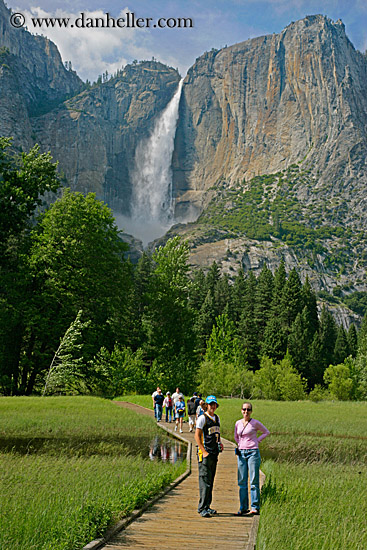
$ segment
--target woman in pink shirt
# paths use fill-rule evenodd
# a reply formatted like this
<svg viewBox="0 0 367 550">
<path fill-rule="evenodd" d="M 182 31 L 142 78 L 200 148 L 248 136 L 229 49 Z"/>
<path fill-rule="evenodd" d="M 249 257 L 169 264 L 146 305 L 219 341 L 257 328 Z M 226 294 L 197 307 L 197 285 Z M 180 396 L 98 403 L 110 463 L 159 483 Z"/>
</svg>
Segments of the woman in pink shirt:
<svg viewBox="0 0 367 550">
<path fill-rule="evenodd" d="M 240 508 L 237 514 L 242 515 L 248 514 L 252 515 L 256 515 L 260 513 L 260 497 L 259 474 L 261 459 L 258 444 L 270 433 L 266 427 L 257 420 L 251 418 L 252 410 L 252 404 L 247 402 L 242 405 L 242 412 L 243 418 L 237 421 L 235 425 L 234 436 L 237 445 L 236 452 L 238 463 L 238 482 L 239 488 Z M 250 479 L 251 510 L 249 510 L 248 503 L 248 475 Z M 258 431 L 262 434 L 258 437 L 257 435 Z"/>
</svg>

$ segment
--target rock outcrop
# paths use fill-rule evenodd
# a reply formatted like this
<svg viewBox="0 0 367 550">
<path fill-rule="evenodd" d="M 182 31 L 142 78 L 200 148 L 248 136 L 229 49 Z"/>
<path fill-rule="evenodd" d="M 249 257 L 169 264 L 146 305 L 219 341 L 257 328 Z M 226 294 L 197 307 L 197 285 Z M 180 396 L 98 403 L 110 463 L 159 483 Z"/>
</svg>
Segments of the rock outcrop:
<svg viewBox="0 0 367 550">
<path fill-rule="evenodd" d="M 0 135 L 13 136 L 15 145 L 27 149 L 32 146 L 37 139 L 37 135 L 32 135 L 31 118 L 39 113 L 44 112 L 53 108 L 67 97 L 75 95 L 84 87 L 83 83 L 74 71 L 66 70 L 56 45 L 44 36 L 32 35 L 26 30 L 22 28 L 16 29 L 10 25 L 11 10 L 0 0 L 0 122 Z"/>
</svg>

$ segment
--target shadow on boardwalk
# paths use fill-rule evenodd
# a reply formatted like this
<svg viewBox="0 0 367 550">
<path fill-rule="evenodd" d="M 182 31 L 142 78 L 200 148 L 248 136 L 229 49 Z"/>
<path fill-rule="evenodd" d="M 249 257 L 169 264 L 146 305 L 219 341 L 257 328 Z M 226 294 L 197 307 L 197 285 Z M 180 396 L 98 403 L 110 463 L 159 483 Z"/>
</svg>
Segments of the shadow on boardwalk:
<svg viewBox="0 0 367 550">
<path fill-rule="evenodd" d="M 254 550 L 259 518 L 238 517 L 236 513 L 239 506 L 237 480 L 237 465 L 233 442 L 223 439 L 224 451 L 220 454 L 214 486 L 212 507 L 217 510 L 218 514 L 209 518 L 202 518 L 197 512 L 199 492 L 198 487 L 198 472 L 194 434 L 189 432 L 188 425 L 184 423 L 184 432 L 179 436 L 192 445 L 191 475 L 181 476 L 182 481 L 148 508 L 143 514 L 138 513 L 136 519 L 126 525 L 122 522 L 119 530 L 105 543 L 95 541 L 86 546 L 84 550 L 95 550 L 99 548 L 106 550 L 132 549 L 167 550 L 174 550 L 178 548 L 199 547 L 209 547 L 214 550 L 223 548 L 232 549 Z M 130 403 L 116 402 L 118 406 L 132 409 L 139 413 L 153 416 L 153 411 Z M 174 425 L 161 422 L 161 427 L 174 434 Z"/>
</svg>

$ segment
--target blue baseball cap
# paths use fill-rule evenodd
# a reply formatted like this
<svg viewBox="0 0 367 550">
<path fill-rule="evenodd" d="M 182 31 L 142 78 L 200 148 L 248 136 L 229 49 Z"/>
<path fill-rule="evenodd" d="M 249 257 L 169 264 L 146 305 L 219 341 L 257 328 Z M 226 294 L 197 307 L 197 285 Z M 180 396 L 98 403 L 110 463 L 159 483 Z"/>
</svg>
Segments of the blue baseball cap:
<svg viewBox="0 0 367 550">
<path fill-rule="evenodd" d="M 211 395 L 207 397 L 205 402 L 208 404 L 213 403 L 213 402 L 217 404 L 218 407 L 219 405 L 215 396 L 213 395 Z"/>
</svg>

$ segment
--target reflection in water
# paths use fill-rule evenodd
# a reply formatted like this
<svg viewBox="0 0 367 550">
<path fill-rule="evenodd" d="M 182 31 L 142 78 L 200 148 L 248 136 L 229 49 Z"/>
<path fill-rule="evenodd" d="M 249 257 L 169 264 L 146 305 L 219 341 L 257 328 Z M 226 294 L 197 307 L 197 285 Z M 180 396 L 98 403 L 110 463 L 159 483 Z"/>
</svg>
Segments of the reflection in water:
<svg viewBox="0 0 367 550">
<path fill-rule="evenodd" d="M 175 463 L 184 459 L 186 454 L 186 445 L 181 442 L 177 440 L 169 439 L 163 439 L 158 435 L 151 441 L 149 453 L 149 458 L 152 460 L 160 460 L 164 462 L 168 462 Z"/>
<path fill-rule="evenodd" d="M 102 438 L 58 437 L 14 437 L 10 437 L 0 434 L 0 453 L 8 453 L 20 455 L 43 454 L 54 456 L 64 455 L 69 456 L 114 456 L 118 455 L 127 456 L 140 456 L 145 459 L 155 459 L 173 463 L 186 459 L 187 444 L 164 435 L 156 435 L 153 440 L 147 436 L 114 436 Z"/>
</svg>

